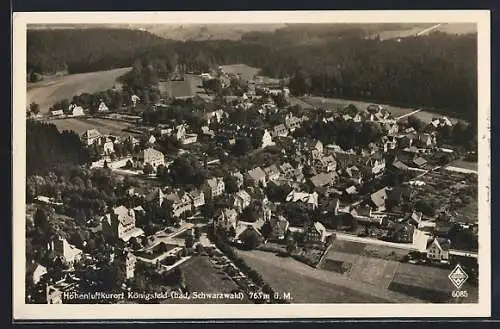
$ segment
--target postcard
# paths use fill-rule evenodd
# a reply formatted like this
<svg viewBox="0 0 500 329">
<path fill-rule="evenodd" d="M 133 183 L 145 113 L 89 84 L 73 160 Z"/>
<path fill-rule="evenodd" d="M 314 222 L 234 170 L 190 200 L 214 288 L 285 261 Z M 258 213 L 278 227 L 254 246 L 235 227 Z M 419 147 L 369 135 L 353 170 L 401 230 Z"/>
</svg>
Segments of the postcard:
<svg viewBox="0 0 500 329">
<path fill-rule="evenodd" d="M 13 316 L 15 320 L 273 319 L 348 318 L 488 317 L 491 311 L 490 188 L 490 24 L 488 11 L 426 11 L 78 12 L 13 13 Z"/>
</svg>

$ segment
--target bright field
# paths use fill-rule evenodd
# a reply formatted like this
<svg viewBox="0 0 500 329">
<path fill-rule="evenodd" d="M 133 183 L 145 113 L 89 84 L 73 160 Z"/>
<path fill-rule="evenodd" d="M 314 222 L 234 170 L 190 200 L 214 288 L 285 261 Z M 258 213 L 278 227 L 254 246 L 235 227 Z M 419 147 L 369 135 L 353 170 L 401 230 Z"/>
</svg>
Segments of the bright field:
<svg viewBox="0 0 500 329">
<path fill-rule="evenodd" d="M 104 134 L 109 134 L 119 136 L 123 136 L 133 134 L 123 130 L 131 126 L 131 124 L 126 122 L 95 118 L 72 118 L 66 119 L 52 120 L 48 122 L 56 125 L 59 131 L 67 130 L 71 130 L 80 135 L 86 131 L 90 129 L 96 129 L 100 132 Z"/>
<path fill-rule="evenodd" d="M 222 66 L 223 71 L 227 73 L 234 74 L 241 74 L 242 79 L 248 81 L 253 79 L 254 75 L 259 74 L 257 73 L 261 70 L 244 64 L 233 64 L 231 65 L 226 65 Z"/>
<path fill-rule="evenodd" d="M 94 93 L 106 90 L 112 88 L 115 84 L 117 78 L 128 72 L 131 68 L 120 68 L 111 70 L 69 75 L 35 83 L 29 85 L 27 89 L 27 106 L 32 102 L 37 102 L 40 106 L 41 113 L 47 113 L 52 105 L 58 101 L 65 99 L 71 100 L 73 96 L 85 93 Z"/>
</svg>

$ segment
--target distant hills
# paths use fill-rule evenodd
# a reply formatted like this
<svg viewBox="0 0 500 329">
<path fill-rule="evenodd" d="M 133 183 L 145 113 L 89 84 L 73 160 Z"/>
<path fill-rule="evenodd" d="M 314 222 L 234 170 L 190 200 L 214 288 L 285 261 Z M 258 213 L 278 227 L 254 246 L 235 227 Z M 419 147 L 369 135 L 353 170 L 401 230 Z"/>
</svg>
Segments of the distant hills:
<svg viewBox="0 0 500 329">
<path fill-rule="evenodd" d="M 355 23 L 307 24 L 296 24 L 278 23 L 276 24 L 161 24 L 42 24 L 30 25 L 29 29 L 36 30 L 59 29 L 87 29 L 98 28 L 125 29 L 146 31 L 155 35 L 166 39 L 199 41 L 210 40 L 239 40 L 248 34 L 272 32 L 285 33 L 301 31 L 305 33 L 318 35 L 325 34 L 330 34 L 335 31 L 357 30 L 369 37 L 373 37 L 377 35 L 382 39 L 389 39 L 413 36 L 437 24 L 434 23 L 369 23 L 365 24 Z M 442 23 L 439 27 L 431 30 L 452 34 L 460 34 L 475 33 L 477 29 L 474 23 Z"/>
</svg>

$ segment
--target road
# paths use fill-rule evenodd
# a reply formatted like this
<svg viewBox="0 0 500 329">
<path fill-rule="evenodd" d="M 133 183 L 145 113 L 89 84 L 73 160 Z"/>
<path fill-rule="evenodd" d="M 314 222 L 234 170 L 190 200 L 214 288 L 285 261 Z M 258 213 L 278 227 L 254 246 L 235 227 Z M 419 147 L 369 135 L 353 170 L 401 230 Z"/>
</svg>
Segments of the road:
<svg viewBox="0 0 500 329">
<path fill-rule="evenodd" d="M 398 121 L 406 117 L 408 117 L 422 111 L 422 109 L 418 109 L 418 110 L 413 111 L 409 113 L 402 115 L 394 119 L 397 121 Z"/>
</svg>

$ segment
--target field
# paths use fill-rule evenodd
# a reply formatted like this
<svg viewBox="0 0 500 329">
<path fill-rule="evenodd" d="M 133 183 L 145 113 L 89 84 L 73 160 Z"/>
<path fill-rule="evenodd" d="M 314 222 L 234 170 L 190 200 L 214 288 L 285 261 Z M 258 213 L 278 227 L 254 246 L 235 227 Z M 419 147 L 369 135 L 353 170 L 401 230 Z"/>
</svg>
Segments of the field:
<svg viewBox="0 0 500 329">
<path fill-rule="evenodd" d="M 323 270 L 314 269 L 304 264 L 289 258 L 284 258 L 264 252 L 258 251 L 246 252 L 238 251 L 239 255 L 254 269 L 260 273 L 265 281 L 269 283 L 274 290 L 278 292 L 290 292 L 292 299 L 292 303 L 366 303 L 409 302 L 418 303 L 419 300 L 372 285 L 353 280 L 340 274 Z"/>
<path fill-rule="evenodd" d="M 208 261 L 208 257 L 200 256 L 195 256 L 186 262 L 180 265 L 185 277 L 186 284 L 190 292 L 221 293 L 229 293 L 239 289 L 236 283 L 226 276 L 222 271 L 218 270 Z M 251 303 L 246 297 L 242 300 L 224 299 L 194 299 L 189 301 L 189 303 L 221 303 L 225 304 L 238 303 Z M 179 300 L 171 301 L 177 303 L 181 301 Z"/>
<path fill-rule="evenodd" d="M 313 106 L 327 106 L 328 110 L 337 111 L 341 109 L 350 104 L 354 105 L 360 110 L 365 110 L 367 106 L 374 103 L 362 101 L 341 99 L 335 98 L 327 98 L 315 96 L 310 96 L 308 97 L 304 97 L 300 100 Z M 381 104 L 396 118 L 403 115 L 413 112 L 416 109 L 412 108 L 407 108 L 383 104 Z M 429 123 L 434 117 L 438 117 L 441 115 L 425 111 L 421 111 L 412 115 L 414 116 L 427 123 Z M 454 123 L 458 122 L 457 118 L 447 117 Z"/>
<path fill-rule="evenodd" d="M 96 129 L 104 134 L 110 134 L 118 136 L 122 136 L 134 134 L 123 130 L 133 125 L 129 123 L 122 121 L 117 121 L 105 119 L 95 118 L 70 118 L 66 119 L 52 120 L 48 122 L 55 124 L 59 131 L 67 130 L 71 130 L 80 135 L 86 131 L 90 129 Z"/>
<path fill-rule="evenodd" d="M 128 72 L 131 68 L 120 68 L 111 70 L 69 75 L 50 79 L 46 81 L 42 81 L 29 85 L 27 89 L 27 104 L 34 102 L 39 103 L 41 113 L 47 113 L 52 105 L 58 101 L 65 99 L 71 100 L 73 96 L 85 93 L 94 93 L 112 88 L 116 83 L 116 79 Z"/>
<path fill-rule="evenodd" d="M 450 163 L 449 166 L 460 168 L 477 171 L 478 169 L 478 163 L 476 162 L 471 162 L 462 160 L 458 159 L 460 160 L 456 160 Z"/>
<path fill-rule="evenodd" d="M 224 72 L 234 74 L 241 74 L 242 79 L 248 81 L 252 80 L 255 75 L 261 70 L 244 64 L 234 64 L 232 65 L 223 65 L 222 68 Z"/>
</svg>

